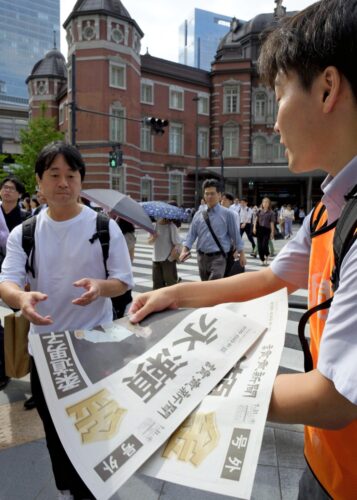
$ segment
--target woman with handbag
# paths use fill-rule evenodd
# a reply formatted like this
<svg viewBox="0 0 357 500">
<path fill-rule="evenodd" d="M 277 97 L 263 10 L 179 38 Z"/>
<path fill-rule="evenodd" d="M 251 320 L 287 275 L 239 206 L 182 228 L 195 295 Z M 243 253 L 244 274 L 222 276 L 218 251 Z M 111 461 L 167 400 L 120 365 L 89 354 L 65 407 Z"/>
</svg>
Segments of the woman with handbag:
<svg viewBox="0 0 357 500">
<path fill-rule="evenodd" d="M 171 220 L 160 218 L 155 225 L 156 235 L 149 238 L 149 242 L 154 244 L 152 275 L 153 283 L 153 290 L 158 289 L 166 286 L 170 286 L 178 283 L 177 265 L 177 261 L 180 254 L 181 244 L 181 240 L 176 226 Z"/>
<path fill-rule="evenodd" d="M 262 201 L 261 209 L 259 209 L 254 225 L 253 232 L 257 237 L 258 252 L 261 262 L 263 266 L 268 265 L 269 249 L 269 240 L 274 239 L 275 225 L 275 215 L 273 209 L 272 211 L 271 202 L 269 198 L 265 197 Z"/>
</svg>

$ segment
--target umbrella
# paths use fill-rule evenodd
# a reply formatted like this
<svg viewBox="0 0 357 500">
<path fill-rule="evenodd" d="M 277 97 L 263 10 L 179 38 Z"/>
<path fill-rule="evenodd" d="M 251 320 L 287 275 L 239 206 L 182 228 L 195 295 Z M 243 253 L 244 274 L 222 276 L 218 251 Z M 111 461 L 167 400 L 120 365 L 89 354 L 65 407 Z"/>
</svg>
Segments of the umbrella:
<svg viewBox="0 0 357 500">
<path fill-rule="evenodd" d="M 95 203 L 108 212 L 113 212 L 122 218 L 146 230 L 152 234 L 155 234 L 155 230 L 149 217 L 140 205 L 140 204 L 128 196 L 112 189 L 88 189 L 81 192 L 81 196 Z"/>
<path fill-rule="evenodd" d="M 147 202 L 141 202 L 140 204 L 147 214 L 149 216 L 157 219 L 159 218 L 163 218 L 171 220 L 178 220 L 183 221 L 187 219 L 187 215 L 184 209 L 169 204 L 164 202 L 158 201 L 149 201 Z"/>
</svg>

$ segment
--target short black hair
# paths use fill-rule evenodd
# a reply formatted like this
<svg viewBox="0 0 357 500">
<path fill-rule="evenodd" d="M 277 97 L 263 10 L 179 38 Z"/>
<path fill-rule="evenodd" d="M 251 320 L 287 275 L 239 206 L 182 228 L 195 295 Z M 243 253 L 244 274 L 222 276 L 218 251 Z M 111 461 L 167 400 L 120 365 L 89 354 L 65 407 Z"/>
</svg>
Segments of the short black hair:
<svg viewBox="0 0 357 500">
<path fill-rule="evenodd" d="M 302 86 L 305 90 L 310 90 L 314 79 L 329 66 L 335 66 L 345 77 L 351 86 L 355 98 L 357 101 L 357 66 L 354 62 L 357 57 L 357 0 L 321 0 L 301 11 L 291 17 L 285 17 L 269 31 L 263 34 L 264 39 L 258 61 L 258 69 L 262 83 L 269 84 L 273 89 L 275 80 L 279 70 L 286 74 L 290 71 L 295 71 L 299 78 Z"/>
<path fill-rule="evenodd" d="M 63 155 L 66 162 L 73 171 L 79 171 L 82 182 L 85 176 L 85 165 L 81 155 L 77 148 L 62 141 L 55 141 L 46 145 L 39 154 L 35 166 L 35 172 L 41 180 L 45 170 L 49 169 L 55 159 L 59 155 Z"/>
<path fill-rule="evenodd" d="M 13 176 L 8 176 L 2 180 L 0 186 L 0 190 L 4 185 L 4 184 L 10 181 L 11 182 L 14 184 L 17 192 L 22 195 L 24 192 L 25 194 L 25 189 L 24 185 L 17 177 Z"/>
<path fill-rule="evenodd" d="M 234 202 L 234 198 L 232 193 L 228 192 L 224 192 L 222 193 L 222 197 L 224 196 L 225 198 L 229 200 L 233 203 Z"/>
<path fill-rule="evenodd" d="M 204 194 L 205 189 L 211 187 L 217 188 L 216 189 L 219 194 L 221 191 L 221 187 L 219 182 L 215 179 L 207 179 L 203 182 L 202 187 L 202 191 Z"/>
</svg>

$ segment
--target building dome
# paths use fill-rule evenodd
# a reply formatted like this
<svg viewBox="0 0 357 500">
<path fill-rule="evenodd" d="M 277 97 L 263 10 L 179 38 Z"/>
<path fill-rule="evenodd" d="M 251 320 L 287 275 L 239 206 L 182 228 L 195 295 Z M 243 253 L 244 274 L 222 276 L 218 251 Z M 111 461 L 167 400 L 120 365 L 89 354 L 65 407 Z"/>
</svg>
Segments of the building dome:
<svg viewBox="0 0 357 500">
<path fill-rule="evenodd" d="M 259 14 L 249 21 L 243 22 L 235 18 L 232 19 L 230 30 L 222 39 L 218 46 L 217 51 L 218 52 L 224 49 L 225 47 L 230 46 L 237 44 L 240 44 L 241 40 L 247 36 L 255 34 L 258 35 L 268 27 L 272 25 L 278 21 L 271 12 L 266 14 Z"/>
<path fill-rule="evenodd" d="M 63 55 L 58 49 L 54 48 L 46 53 L 45 57 L 36 63 L 33 68 L 30 75 L 26 80 L 26 84 L 30 80 L 41 77 L 51 78 L 55 78 L 63 80 L 67 80 L 67 70 L 66 63 L 65 59 Z"/>
<path fill-rule="evenodd" d="M 131 17 L 128 11 L 124 6 L 120 0 L 77 0 L 71 13 L 64 23 L 63 26 L 65 29 L 71 20 L 79 15 L 88 14 L 90 15 L 95 14 L 103 14 L 118 18 L 129 22 L 135 26 L 142 37 L 143 33 L 135 21 Z"/>
</svg>

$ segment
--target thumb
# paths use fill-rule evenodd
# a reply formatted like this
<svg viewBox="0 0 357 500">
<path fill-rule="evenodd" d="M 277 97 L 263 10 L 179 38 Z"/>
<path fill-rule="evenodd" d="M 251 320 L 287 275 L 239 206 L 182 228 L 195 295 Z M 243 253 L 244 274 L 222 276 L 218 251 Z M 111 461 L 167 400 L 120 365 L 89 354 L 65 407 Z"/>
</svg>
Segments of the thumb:
<svg viewBox="0 0 357 500">
<path fill-rule="evenodd" d="M 81 279 L 73 283 L 73 286 L 78 287 L 85 287 L 87 284 L 88 280 L 84 278 L 85 279 Z"/>
</svg>

